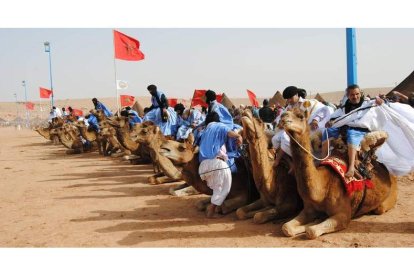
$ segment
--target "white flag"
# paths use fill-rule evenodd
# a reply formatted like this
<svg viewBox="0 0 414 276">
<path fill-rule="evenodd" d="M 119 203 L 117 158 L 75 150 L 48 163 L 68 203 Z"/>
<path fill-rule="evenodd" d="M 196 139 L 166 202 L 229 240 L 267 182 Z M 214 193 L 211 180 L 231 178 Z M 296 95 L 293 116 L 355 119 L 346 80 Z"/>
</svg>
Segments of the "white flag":
<svg viewBox="0 0 414 276">
<path fill-rule="evenodd" d="M 115 81 L 117 82 L 117 89 L 120 90 L 127 89 L 128 87 L 128 82 L 123 80 L 119 80 Z"/>
</svg>

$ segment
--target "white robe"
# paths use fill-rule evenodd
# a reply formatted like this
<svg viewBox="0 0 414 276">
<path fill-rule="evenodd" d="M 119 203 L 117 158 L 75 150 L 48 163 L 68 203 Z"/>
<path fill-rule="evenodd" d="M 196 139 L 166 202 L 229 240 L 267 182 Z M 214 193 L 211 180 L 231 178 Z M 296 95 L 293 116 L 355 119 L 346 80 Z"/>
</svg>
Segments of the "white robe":
<svg viewBox="0 0 414 276">
<path fill-rule="evenodd" d="M 211 198 L 211 203 L 215 205 L 219 206 L 223 203 L 230 191 L 231 186 L 232 178 L 231 172 L 228 164 L 220 159 L 214 158 L 216 159 L 209 159 L 203 160 L 200 164 L 199 168 L 199 172 L 201 179 L 206 181 L 208 186 L 213 190 L 213 194 Z"/>
<path fill-rule="evenodd" d="M 398 176 L 406 175 L 414 171 L 414 109 L 409 105 L 397 103 L 384 104 L 367 109 L 361 110 L 365 104 L 350 115 L 341 120 L 337 119 L 332 127 L 340 127 L 344 125 L 348 125 L 367 128 L 372 131 L 378 130 L 382 130 L 387 132 L 389 136 L 387 140 L 377 151 L 378 161 L 384 164 L 391 173 Z M 369 103 L 373 105 L 374 100 Z"/>
</svg>

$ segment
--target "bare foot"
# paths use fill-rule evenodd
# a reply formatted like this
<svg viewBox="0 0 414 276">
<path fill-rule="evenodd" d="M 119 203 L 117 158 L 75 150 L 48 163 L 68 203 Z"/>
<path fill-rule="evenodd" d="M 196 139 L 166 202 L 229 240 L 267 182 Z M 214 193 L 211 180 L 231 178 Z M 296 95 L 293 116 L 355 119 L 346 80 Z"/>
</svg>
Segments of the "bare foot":
<svg viewBox="0 0 414 276">
<path fill-rule="evenodd" d="M 349 168 L 345 175 L 345 178 L 349 178 L 353 177 L 355 173 L 355 169 L 353 168 Z"/>
<path fill-rule="evenodd" d="M 211 204 L 207 206 L 206 211 L 206 217 L 209 218 L 213 218 L 215 216 L 216 212 L 215 213 L 216 209 L 215 211 L 216 207 L 216 205 L 212 204 Z"/>
</svg>

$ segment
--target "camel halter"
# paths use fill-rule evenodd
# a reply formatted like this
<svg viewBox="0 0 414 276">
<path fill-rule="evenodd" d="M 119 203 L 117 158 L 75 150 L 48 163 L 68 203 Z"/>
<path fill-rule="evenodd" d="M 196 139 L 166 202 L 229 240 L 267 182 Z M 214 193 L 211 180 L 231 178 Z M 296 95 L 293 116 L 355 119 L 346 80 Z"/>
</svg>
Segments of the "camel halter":
<svg viewBox="0 0 414 276">
<path fill-rule="evenodd" d="M 301 145 L 287 130 L 286 132 L 292 140 L 298 144 L 300 148 L 304 150 L 304 151 L 312 156 L 315 160 L 322 161 L 326 160 L 330 155 L 330 146 L 328 134 L 326 127 L 325 130 L 328 140 L 327 138 L 328 144 L 328 151 L 326 157 L 322 158 L 319 158 L 312 154 L 312 152 L 311 152 Z"/>
</svg>

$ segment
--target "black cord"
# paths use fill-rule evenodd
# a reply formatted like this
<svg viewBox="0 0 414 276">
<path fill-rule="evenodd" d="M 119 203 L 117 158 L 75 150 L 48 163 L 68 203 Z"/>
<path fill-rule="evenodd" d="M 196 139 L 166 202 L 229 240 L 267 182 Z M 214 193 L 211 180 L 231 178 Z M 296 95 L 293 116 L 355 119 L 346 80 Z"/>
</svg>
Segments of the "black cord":
<svg viewBox="0 0 414 276">
<path fill-rule="evenodd" d="M 235 165 L 235 160 L 232 165 L 224 168 L 221 168 L 212 170 L 202 173 L 199 174 L 200 176 L 211 172 L 216 171 L 227 169 L 229 169 Z M 221 160 L 225 162 L 227 161 Z"/>
</svg>

